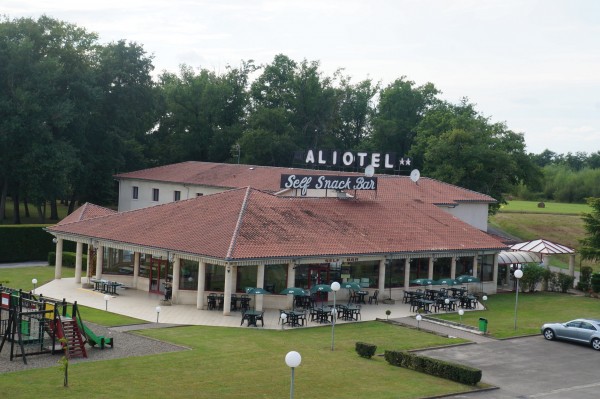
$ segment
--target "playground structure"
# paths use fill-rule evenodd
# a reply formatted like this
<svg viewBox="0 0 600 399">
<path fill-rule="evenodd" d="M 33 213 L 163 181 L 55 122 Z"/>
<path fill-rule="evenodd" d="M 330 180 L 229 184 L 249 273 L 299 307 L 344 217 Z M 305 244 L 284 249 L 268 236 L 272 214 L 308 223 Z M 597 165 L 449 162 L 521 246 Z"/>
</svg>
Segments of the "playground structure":
<svg viewBox="0 0 600 399">
<path fill-rule="evenodd" d="M 67 358 L 81 357 L 86 358 L 87 354 L 85 347 L 86 342 L 91 346 L 99 345 L 102 350 L 107 345 L 113 346 L 113 339 L 98 336 L 83 323 L 76 302 L 71 304 L 64 300 L 56 300 L 20 290 L 16 290 L 0 285 L 0 353 L 6 344 L 10 342 L 10 360 L 20 356 L 27 365 L 27 356 L 43 354 L 54 354 L 58 351 L 64 353 Z"/>
</svg>

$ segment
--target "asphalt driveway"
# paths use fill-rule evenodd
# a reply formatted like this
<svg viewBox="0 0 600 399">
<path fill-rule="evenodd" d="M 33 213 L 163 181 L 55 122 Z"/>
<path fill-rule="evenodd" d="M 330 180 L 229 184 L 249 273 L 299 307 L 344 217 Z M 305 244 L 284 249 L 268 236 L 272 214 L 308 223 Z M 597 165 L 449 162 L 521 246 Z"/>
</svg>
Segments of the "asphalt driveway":
<svg viewBox="0 0 600 399">
<path fill-rule="evenodd" d="M 541 335 L 530 337 L 423 351 L 418 353 L 428 356 L 465 364 L 481 369 L 483 373 L 482 381 L 498 386 L 499 390 L 452 396 L 452 398 L 473 398 L 502 399 L 512 398 L 579 399 L 597 398 L 600 387 L 600 353 L 590 347 L 558 341 L 547 341 Z"/>
</svg>

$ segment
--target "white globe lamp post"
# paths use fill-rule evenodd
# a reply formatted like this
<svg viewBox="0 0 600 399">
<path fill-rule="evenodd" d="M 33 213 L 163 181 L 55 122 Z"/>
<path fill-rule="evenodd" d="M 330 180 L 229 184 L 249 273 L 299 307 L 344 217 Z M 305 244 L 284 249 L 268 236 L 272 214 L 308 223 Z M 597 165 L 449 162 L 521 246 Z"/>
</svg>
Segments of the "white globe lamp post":
<svg viewBox="0 0 600 399">
<path fill-rule="evenodd" d="M 515 303 L 514 324 L 514 330 L 518 329 L 517 328 L 517 316 L 518 302 L 519 286 L 519 282 L 520 280 L 523 276 L 523 272 L 520 268 L 514 271 L 514 276 L 516 280 L 516 292 Z"/>
<path fill-rule="evenodd" d="M 301 364 L 301 355 L 295 351 L 291 351 L 286 354 L 285 359 L 287 366 L 291 368 L 291 378 L 290 395 L 290 399 L 294 399 L 294 372 L 295 368 Z"/>
<path fill-rule="evenodd" d="M 340 286 L 339 282 L 334 282 L 331 284 L 331 288 L 333 292 L 334 302 L 333 300 L 332 319 L 332 334 L 331 349 L 333 352 L 334 348 L 334 334 L 335 322 L 337 317 L 336 300 L 336 292 L 340 290 L 341 286 Z"/>
</svg>

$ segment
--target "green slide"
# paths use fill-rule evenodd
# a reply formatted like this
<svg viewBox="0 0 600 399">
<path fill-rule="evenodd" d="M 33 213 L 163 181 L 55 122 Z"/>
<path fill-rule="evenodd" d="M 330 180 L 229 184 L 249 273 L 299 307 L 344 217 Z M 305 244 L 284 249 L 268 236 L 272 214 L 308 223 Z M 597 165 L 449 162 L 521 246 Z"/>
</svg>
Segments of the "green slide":
<svg viewBox="0 0 600 399">
<path fill-rule="evenodd" d="M 101 336 L 97 336 L 93 331 L 83 324 L 82 318 L 77 318 L 77 322 L 80 329 L 84 334 L 90 346 L 94 347 L 96 345 L 100 345 L 100 349 L 104 349 L 105 345 L 109 345 L 113 348 L 114 340 L 112 337 L 108 338 Z"/>
</svg>

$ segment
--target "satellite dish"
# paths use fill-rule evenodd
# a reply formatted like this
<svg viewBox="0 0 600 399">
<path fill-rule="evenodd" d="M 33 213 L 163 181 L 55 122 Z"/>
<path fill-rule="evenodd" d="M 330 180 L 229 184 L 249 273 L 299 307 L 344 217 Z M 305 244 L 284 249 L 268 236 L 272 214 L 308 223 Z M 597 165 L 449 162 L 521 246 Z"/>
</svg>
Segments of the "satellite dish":
<svg viewBox="0 0 600 399">
<path fill-rule="evenodd" d="M 375 170 L 373 166 L 372 165 L 368 165 L 365 169 L 365 176 L 368 177 L 372 177 L 374 174 Z"/>
<path fill-rule="evenodd" d="M 418 169 L 413 169 L 410 174 L 410 178 L 413 182 L 417 183 L 420 178 L 420 173 Z"/>
</svg>

